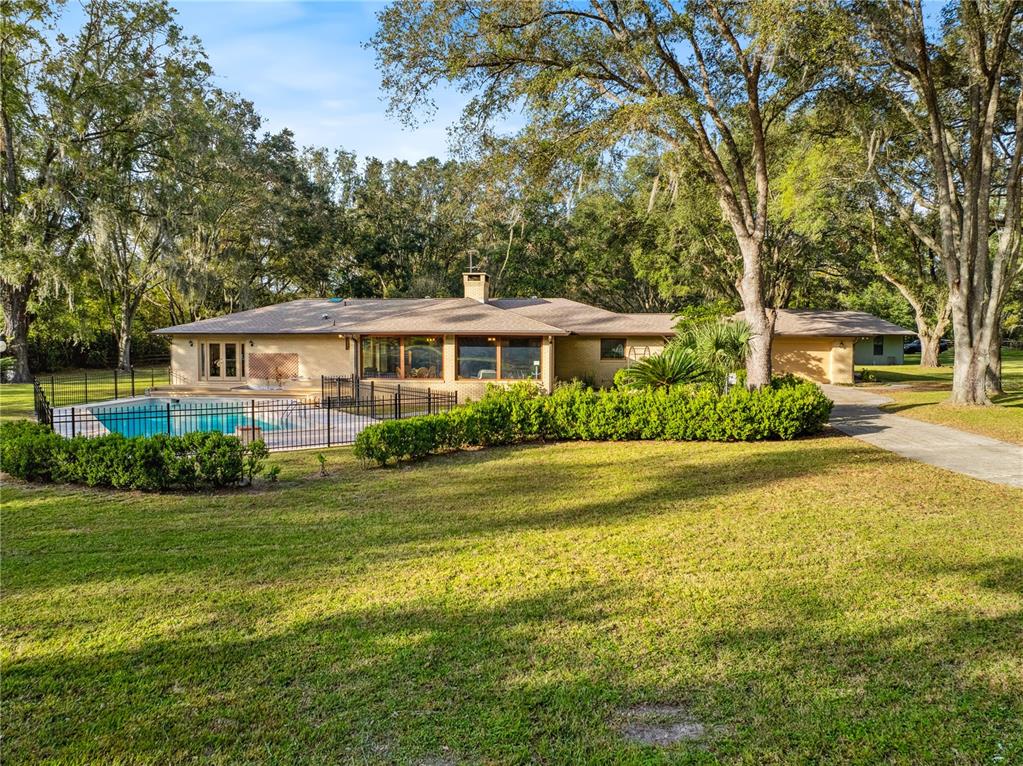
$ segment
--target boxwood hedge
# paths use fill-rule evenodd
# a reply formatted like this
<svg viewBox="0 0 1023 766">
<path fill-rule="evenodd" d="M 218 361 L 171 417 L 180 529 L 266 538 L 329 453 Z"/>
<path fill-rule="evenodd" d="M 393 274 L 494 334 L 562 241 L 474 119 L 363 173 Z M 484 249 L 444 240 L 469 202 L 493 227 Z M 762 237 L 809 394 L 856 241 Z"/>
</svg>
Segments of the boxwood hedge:
<svg viewBox="0 0 1023 766">
<path fill-rule="evenodd" d="M 578 383 L 561 386 L 549 396 L 542 396 L 533 384 L 522 383 L 507 388 L 491 387 L 483 398 L 446 413 L 383 422 L 364 429 L 355 440 L 355 455 L 384 464 L 422 457 L 432 453 L 469 447 L 508 444 L 531 440 L 630 440 L 749 441 L 792 438 L 819 432 L 827 422 L 832 404 L 817 385 L 790 377 L 777 378 L 770 387 L 751 391 L 741 387 L 724 394 L 711 385 L 635 390 L 592 390 Z"/>
<path fill-rule="evenodd" d="M 0 424 L 0 469 L 13 476 L 32 481 L 84 484 L 88 486 L 155 491 L 175 488 L 193 490 L 241 484 L 258 471 L 267 454 L 266 447 L 261 441 L 245 446 L 235 437 L 216 432 L 129 438 L 116 433 L 94 438 L 80 436 L 68 439 L 56 434 L 48 427 L 28 421 L 10 421 Z"/>
</svg>

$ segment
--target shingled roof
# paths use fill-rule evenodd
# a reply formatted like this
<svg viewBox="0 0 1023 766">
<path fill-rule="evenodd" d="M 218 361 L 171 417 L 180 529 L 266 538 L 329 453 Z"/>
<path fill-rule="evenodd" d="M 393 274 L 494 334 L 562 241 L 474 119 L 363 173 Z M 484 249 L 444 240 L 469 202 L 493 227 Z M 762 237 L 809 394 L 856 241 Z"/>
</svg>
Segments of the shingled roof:
<svg viewBox="0 0 1023 766">
<path fill-rule="evenodd" d="M 568 335 L 568 331 L 493 305 L 464 298 L 446 299 L 400 299 L 298 300 L 234 313 L 220 317 L 159 329 L 156 333 L 168 335 L 206 334 L 368 334 L 382 333 L 411 334 Z"/>
<path fill-rule="evenodd" d="M 778 309 L 775 327 L 775 334 L 781 336 L 865 336 L 888 335 L 916 335 L 915 331 L 904 328 L 865 312 L 837 310 L 802 310 Z M 734 317 L 741 318 L 743 313 L 738 313 Z"/>
<path fill-rule="evenodd" d="M 674 334 L 674 317 L 667 313 L 618 313 L 563 298 L 500 299 L 483 303 L 467 298 L 439 299 L 313 299 L 297 300 L 161 329 L 156 333 L 167 335 L 229 334 L 236 335 L 281 334 L 368 334 L 553 335 L 644 335 L 667 336 Z M 780 336 L 842 336 L 915 335 L 914 331 L 906 329 L 864 312 L 779 309 L 775 331 Z"/>
<path fill-rule="evenodd" d="M 637 335 L 674 335 L 674 319 L 671 313 L 618 313 L 564 298 L 531 298 L 527 299 L 499 299 L 491 301 L 491 305 L 558 327 L 577 335 L 605 335 L 614 334 Z"/>
</svg>

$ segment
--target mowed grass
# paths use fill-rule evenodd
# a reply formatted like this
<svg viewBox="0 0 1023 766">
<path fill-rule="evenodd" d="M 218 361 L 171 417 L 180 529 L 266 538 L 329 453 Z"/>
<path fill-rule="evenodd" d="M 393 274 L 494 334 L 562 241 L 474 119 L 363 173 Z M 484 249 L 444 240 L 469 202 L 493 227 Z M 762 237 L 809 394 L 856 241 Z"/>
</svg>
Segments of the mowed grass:
<svg viewBox="0 0 1023 766">
<path fill-rule="evenodd" d="M 23 418 L 34 419 L 33 390 L 32 384 L 0 384 L 0 421 Z"/>
<path fill-rule="evenodd" d="M 917 356 L 906 355 L 906 365 L 886 366 L 866 366 L 880 383 L 897 384 L 905 387 L 885 389 L 884 393 L 895 401 L 881 408 L 902 415 L 957 428 L 1014 443 L 1023 444 L 1023 351 L 1007 351 L 1003 352 L 1003 384 L 1006 394 L 992 397 L 993 407 L 966 407 L 953 405 L 948 402 L 952 381 L 952 355 L 950 351 L 941 355 L 942 368 L 920 368 Z"/>
<path fill-rule="evenodd" d="M 499 449 L 441 457 L 400 469 L 365 469 L 345 449 L 327 452 L 330 476 L 320 479 L 314 453 L 277 454 L 282 483 L 211 495 L 136 495 L 6 483 L 3 492 L 3 718 L 5 763 L 595 763 L 934 763 L 999 764 L 1023 760 L 1023 493 L 916 464 L 838 436 L 769 444 L 580 443 Z M 708 729 L 704 739 L 661 748 L 631 743 L 620 734 L 624 711 L 640 704 L 679 705 Z"/>
<path fill-rule="evenodd" d="M 73 401 L 85 401 L 85 394 L 88 393 L 88 401 L 100 401 L 115 398 L 115 394 L 121 398 L 131 397 L 130 379 L 121 374 L 115 387 L 113 372 L 109 370 L 71 370 L 56 373 L 56 389 L 51 389 L 49 374 L 40 374 L 38 378 L 46 394 L 54 405 L 52 394 L 62 389 L 61 379 L 75 379 L 75 383 L 64 383 L 62 397 L 78 396 Z M 0 419 L 34 418 L 34 397 L 32 384 L 0 384 Z M 136 368 L 135 394 L 141 397 L 149 387 L 167 385 L 167 366 Z M 87 376 L 88 380 L 87 388 L 82 379 Z M 58 398 L 56 404 L 63 404 Z"/>
</svg>

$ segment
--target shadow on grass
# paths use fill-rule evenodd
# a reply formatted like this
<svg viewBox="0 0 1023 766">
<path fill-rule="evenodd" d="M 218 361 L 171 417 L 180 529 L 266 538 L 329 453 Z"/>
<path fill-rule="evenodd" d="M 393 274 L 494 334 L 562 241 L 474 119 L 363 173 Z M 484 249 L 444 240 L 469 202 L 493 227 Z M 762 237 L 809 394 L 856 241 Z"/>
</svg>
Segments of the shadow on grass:
<svg viewBox="0 0 1023 766">
<path fill-rule="evenodd" d="M 967 406 L 959 406 L 951 403 L 949 398 L 950 394 L 937 398 L 930 398 L 918 401 L 901 401 L 897 399 L 882 406 L 885 411 L 895 413 L 922 408 L 937 407 L 962 412 L 973 412 L 984 413 L 986 409 Z M 1023 392 L 1016 392 L 991 396 L 994 412 L 996 408 L 1023 409 Z M 909 393 L 917 393 L 915 390 Z"/>
<path fill-rule="evenodd" d="M 210 496 L 162 496 L 156 509 L 134 497 L 110 493 L 107 502 L 91 492 L 87 535 L 78 526 L 40 525 L 18 536 L 16 556 L 6 570 L 7 587 L 27 591 L 20 581 L 35 581 L 38 589 L 147 576 L 185 575 L 246 581 L 297 577 L 346 559 L 367 564 L 388 558 L 421 556 L 457 541 L 469 544 L 496 544 L 494 538 L 521 530 L 554 530 L 616 523 L 633 517 L 700 510 L 702 501 L 743 496 L 764 487 L 812 476 L 815 482 L 846 472 L 853 459 L 861 467 L 891 461 L 887 453 L 863 448 L 854 441 L 822 450 L 815 439 L 790 443 L 707 445 L 651 443 L 630 452 L 609 444 L 606 451 L 595 451 L 592 444 L 529 445 L 442 456 L 397 470 L 355 471 L 337 479 L 313 479 L 290 488 L 286 495 L 236 493 Z M 50 492 L 22 498 L 27 513 L 53 504 Z M 607 486 L 608 475 L 617 477 L 614 486 Z M 536 450 L 542 450 L 543 464 L 537 462 Z"/>
<path fill-rule="evenodd" d="M 865 622 L 843 595 L 820 587 L 795 588 L 768 580 L 749 596 L 761 606 L 760 624 L 719 614 L 711 627 L 677 606 L 666 606 L 673 621 L 628 590 L 597 587 L 552 589 L 530 597 L 506 599 L 480 592 L 480 600 L 355 608 L 273 630 L 244 614 L 224 613 L 167 639 L 99 653 L 76 653 L 72 646 L 6 664 L 4 679 L 6 755 L 13 760 L 249 761 L 407 763 L 449 752 L 453 762 L 576 763 L 749 762 L 980 763 L 1020 754 L 1023 689 L 1003 664 L 1023 650 L 1021 611 L 931 610 L 916 618 L 879 610 Z M 610 723 L 621 707 L 642 702 L 681 703 L 715 732 L 709 740 L 659 751 L 622 742 Z M 989 589 L 1016 592 L 1022 559 L 1006 556 L 952 571 Z"/>
</svg>

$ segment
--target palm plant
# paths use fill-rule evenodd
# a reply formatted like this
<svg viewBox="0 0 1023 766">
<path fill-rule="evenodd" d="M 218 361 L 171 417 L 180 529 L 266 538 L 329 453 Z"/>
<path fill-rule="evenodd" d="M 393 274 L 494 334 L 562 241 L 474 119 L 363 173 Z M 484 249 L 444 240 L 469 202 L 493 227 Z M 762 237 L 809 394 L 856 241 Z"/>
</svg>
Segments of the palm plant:
<svg viewBox="0 0 1023 766">
<path fill-rule="evenodd" d="M 656 388 L 669 387 L 679 383 L 700 381 L 706 377 L 708 371 L 693 349 L 679 345 L 671 345 L 661 353 L 644 358 L 620 372 L 619 379 L 624 385 L 634 388 Z"/>
<path fill-rule="evenodd" d="M 723 385 L 729 374 L 741 371 L 744 367 L 749 353 L 752 336 L 751 327 L 744 320 L 721 319 L 692 326 L 683 331 L 678 342 L 683 346 L 692 349 L 709 374 L 719 385 Z"/>
</svg>

